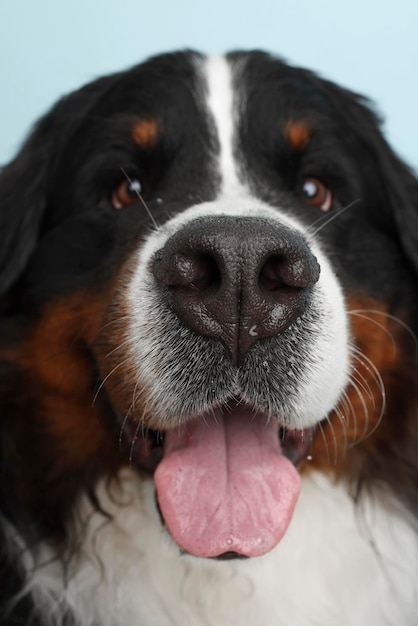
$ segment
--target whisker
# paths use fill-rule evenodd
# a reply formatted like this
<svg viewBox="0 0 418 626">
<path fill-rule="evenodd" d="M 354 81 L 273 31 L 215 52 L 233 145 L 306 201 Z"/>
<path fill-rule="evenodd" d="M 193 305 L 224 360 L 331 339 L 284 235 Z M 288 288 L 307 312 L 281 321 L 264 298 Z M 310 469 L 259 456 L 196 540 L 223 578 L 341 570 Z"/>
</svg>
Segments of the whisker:
<svg viewBox="0 0 418 626">
<path fill-rule="evenodd" d="M 327 416 L 326 421 L 328 425 L 330 432 L 332 436 L 332 441 L 334 452 L 333 457 L 333 463 L 335 467 L 337 464 L 338 455 L 337 444 L 337 440 L 332 422 L 329 416 Z M 331 464 L 331 460 L 330 455 L 328 443 L 322 426 L 323 422 L 318 424 L 323 440 L 325 444 L 327 459 L 328 464 Z M 337 413 L 338 413 L 338 409 L 335 409 Z"/>
<path fill-rule="evenodd" d="M 101 382 L 94 396 L 91 407 L 92 406 L 93 407 L 96 401 L 99 394 L 105 383 L 110 377 L 118 368 L 122 366 L 130 360 L 130 356 L 122 361 L 111 370 Z"/>
<path fill-rule="evenodd" d="M 396 354 L 396 350 L 397 348 L 395 339 L 393 335 L 384 325 L 380 323 L 376 320 L 371 317 L 366 315 L 361 312 L 357 311 L 348 311 L 349 314 L 359 318 L 364 319 L 374 324 L 384 332 L 388 336 L 391 341 L 392 345 L 392 358 L 394 358 Z"/>
<path fill-rule="evenodd" d="M 350 420 L 354 413 L 354 408 L 350 398 L 346 390 L 342 391 L 342 396 L 341 403 L 345 410 L 348 415 L 349 420 Z"/>
<path fill-rule="evenodd" d="M 349 383 L 355 390 L 362 406 L 365 420 L 365 424 L 363 429 L 363 433 L 360 436 L 360 440 L 362 440 L 367 432 L 369 423 L 369 413 L 368 409 L 367 404 L 361 391 L 359 387 L 356 383 L 352 378 Z M 356 435 L 357 437 L 357 432 Z"/>
<path fill-rule="evenodd" d="M 328 466 L 330 463 L 330 456 L 329 451 L 328 442 L 325 435 L 322 423 L 321 421 L 318 425 L 319 430 L 321 434 L 322 438 L 324 442 Z"/>
<path fill-rule="evenodd" d="M 372 401 L 373 407 L 374 409 L 376 405 L 375 398 L 371 386 L 364 375 L 361 373 L 357 367 L 353 366 L 353 371 L 351 374 L 356 381 L 369 397 Z M 353 372 L 355 372 L 356 377 L 355 378 Z"/>
<path fill-rule="evenodd" d="M 347 451 L 348 447 L 347 432 L 347 422 L 345 416 L 342 412 L 338 406 L 334 410 L 337 414 L 339 418 L 340 423 L 342 427 L 343 441 L 343 446 L 344 452 Z"/>
<path fill-rule="evenodd" d="M 357 437 L 357 432 L 358 428 L 357 423 L 357 416 L 352 402 L 346 390 L 343 393 L 343 399 L 342 401 L 348 410 L 349 418 L 350 422 L 352 422 L 353 426 L 353 436 L 355 440 Z"/>
<path fill-rule="evenodd" d="M 351 344 L 350 348 L 353 358 L 357 360 L 373 377 L 380 391 L 381 399 L 382 400 L 381 409 L 377 421 L 373 427 L 364 438 L 368 438 L 378 427 L 382 419 L 386 409 L 386 392 L 384 382 L 378 369 L 371 360 L 371 359 L 355 346 Z"/>
<path fill-rule="evenodd" d="M 143 428 L 143 424 L 142 420 L 138 421 L 132 440 L 130 448 L 129 459 L 129 466 L 132 467 L 132 464 L 135 446 L 138 439 L 138 434 L 141 427 Z"/>
<path fill-rule="evenodd" d="M 106 359 L 109 358 L 112 354 L 119 350 L 128 344 L 132 342 L 132 338 L 127 338 L 127 339 L 120 343 L 114 348 L 110 351 L 104 355 L 105 360 Z"/>
<path fill-rule="evenodd" d="M 133 398 L 131 403 L 125 415 L 122 423 L 121 426 L 119 434 L 119 450 L 123 449 L 122 448 L 123 440 L 123 434 L 127 421 L 129 418 L 129 416 L 134 409 L 135 407 L 136 398 L 135 396 L 137 388 L 139 381 L 137 381 L 134 388 L 133 393 Z"/>
<path fill-rule="evenodd" d="M 323 216 L 327 218 L 326 221 L 319 225 L 313 232 L 309 232 L 310 236 L 314 236 L 330 223 L 340 216 L 359 202 L 360 202 L 361 198 L 357 198 L 357 199 L 353 201 L 349 204 L 342 207 L 328 215 Z M 310 228 L 324 218 L 322 217 L 313 224 Z"/>
<path fill-rule="evenodd" d="M 125 415 L 121 425 L 120 432 L 119 431 L 118 448 L 120 452 L 122 450 L 123 440 L 123 435 L 126 424 L 129 418 L 129 409 L 128 411 Z"/>
<path fill-rule="evenodd" d="M 418 350 L 418 338 L 416 334 L 409 325 L 402 320 L 398 317 L 384 311 L 376 309 L 358 309 L 356 310 L 348 311 L 348 314 L 352 314 L 356 315 L 360 317 L 364 314 L 370 314 L 379 315 L 387 318 L 393 321 L 403 328 L 409 335 L 413 341 Z M 376 324 L 380 326 L 380 324 L 374 319 L 364 315 L 363 317 Z M 381 326 L 382 329 L 386 331 L 389 335 L 393 337 L 390 332 L 385 327 Z"/>
<path fill-rule="evenodd" d="M 375 398 L 370 385 L 367 381 L 364 376 L 362 376 L 358 370 L 354 367 L 355 375 L 352 371 L 351 377 L 362 391 L 369 397 L 372 403 L 374 409 L 376 404 L 375 402 Z"/>
<path fill-rule="evenodd" d="M 122 316 L 118 316 L 111 320 L 110 320 L 100 327 L 99 334 L 104 331 L 104 330 L 110 326 L 114 325 L 119 324 L 119 323 L 129 319 L 129 315 L 126 315 Z"/>
<path fill-rule="evenodd" d="M 144 207 L 155 229 L 158 229 L 159 225 L 156 221 L 149 208 L 147 204 L 138 190 L 135 191 L 135 192 L 138 198 Z M 131 183 L 133 182 L 132 180 L 122 166 L 120 169 L 130 184 Z"/>
<path fill-rule="evenodd" d="M 332 423 L 328 416 L 327 419 L 332 437 L 333 444 L 334 450 L 334 466 L 338 465 L 337 464 L 338 458 L 338 454 L 337 439 L 336 437 L 334 428 Z"/>
</svg>

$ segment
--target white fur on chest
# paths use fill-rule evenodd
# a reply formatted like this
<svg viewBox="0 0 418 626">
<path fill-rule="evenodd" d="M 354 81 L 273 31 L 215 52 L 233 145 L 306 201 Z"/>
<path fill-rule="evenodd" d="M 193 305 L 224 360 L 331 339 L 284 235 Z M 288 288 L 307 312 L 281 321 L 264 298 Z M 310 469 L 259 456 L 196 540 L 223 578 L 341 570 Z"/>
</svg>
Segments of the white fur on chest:
<svg viewBox="0 0 418 626">
<path fill-rule="evenodd" d="M 286 536 L 273 552 L 262 558 L 244 561 L 212 562 L 181 555 L 161 524 L 155 507 L 152 482 L 142 483 L 133 472 L 123 471 L 119 485 L 110 499 L 104 488 L 100 488 L 100 497 L 105 509 L 112 513 L 114 520 L 108 523 L 98 514 L 92 514 L 82 554 L 72 568 L 66 588 L 58 562 L 38 568 L 31 584 L 37 603 L 44 606 L 45 614 L 61 616 L 64 603 L 70 607 L 81 626 L 267 626 L 414 626 L 417 622 L 418 592 L 418 546 L 416 533 L 400 514 L 380 501 L 365 500 L 360 509 L 356 508 L 343 488 L 332 484 L 324 475 L 316 474 L 305 480 L 295 514 Z M 88 507 L 84 502 L 79 510 L 84 515 Z M 50 556 L 46 549 L 43 558 Z"/>
</svg>

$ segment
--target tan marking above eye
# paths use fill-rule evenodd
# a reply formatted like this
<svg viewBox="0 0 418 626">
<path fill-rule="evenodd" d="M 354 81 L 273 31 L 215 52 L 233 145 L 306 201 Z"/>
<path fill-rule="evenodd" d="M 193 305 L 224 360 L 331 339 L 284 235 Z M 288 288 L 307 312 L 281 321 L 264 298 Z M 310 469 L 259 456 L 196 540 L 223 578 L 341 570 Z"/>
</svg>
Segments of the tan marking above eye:
<svg viewBox="0 0 418 626">
<path fill-rule="evenodd" d="M 135 124 L 132 130 L 132 137 L 135 142 L 139 146 L 144 149 L 150 149 L 155 146 L 159 131 L 159 126 L 158 122 L 154 119 L 142 119 Z"/>
<path fill-rule="evenodd" d="M 310 127 L 306 122 L 300 121 L 289 121 L 285 127 L 284 131 L 284 135 L 286 140 L 294 150 L 298 151 L 302 151 L 306 149 L 311 139 L 312 131 Z"/>
</svg>

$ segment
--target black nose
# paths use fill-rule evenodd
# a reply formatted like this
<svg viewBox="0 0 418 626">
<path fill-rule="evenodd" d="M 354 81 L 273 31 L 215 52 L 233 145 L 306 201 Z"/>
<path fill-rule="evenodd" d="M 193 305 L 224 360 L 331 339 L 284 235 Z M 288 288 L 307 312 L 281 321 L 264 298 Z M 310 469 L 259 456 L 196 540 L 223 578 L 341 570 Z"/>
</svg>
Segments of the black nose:
<svg viewBox="0 0 418 626">
<path fill-rule="evenodd" d="M 221 340 L 229 350 L 233 362 L 239 364 L 246 353 L 258 340 L 271 337 L 285 330 L 301 315 L 308 305 L 311 288 L 318 281 L 320 268 L 302 235 L 283 225 L 272 223 L 266 219 L 247 217 L 212 216 L 194 220 L 170 238 L 164 247 L 156 253 L 153 263 L 153 272 L 157 281 L 169 289 L 172 305 L 177 316 L 192 330 L 202 335 Z"/>
</svg>

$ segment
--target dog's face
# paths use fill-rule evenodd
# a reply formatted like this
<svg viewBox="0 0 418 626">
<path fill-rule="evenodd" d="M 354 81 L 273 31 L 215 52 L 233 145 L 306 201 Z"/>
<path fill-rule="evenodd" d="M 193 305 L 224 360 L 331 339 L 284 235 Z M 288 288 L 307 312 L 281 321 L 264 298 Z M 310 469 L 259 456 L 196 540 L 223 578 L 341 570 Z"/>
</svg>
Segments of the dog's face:
<svg viewBox="0 0 418 626">
<path fill-rule="evenodd" d="M 113 474 L 125 463 L 154 478 L 161 519 L 182 549 L 198 556 L 257 556 L 270 550 L 286 532 L 299 492 L 301 475 L 313 467 L 355 479 L 357 485 L 374 481 L 388 482 L 412 498 L 412 454 L 415 432 L 412 420 L 416 398 L 415 344 L 409 335 L 417 320 L 416 292 L 418 200 L 417 182 L 384 143 L 373 115 L 361 99 L 305 71 L 293 68 L 261 53 L 237 53 L 221 59 L 206 59 L 190 52 L 156 58 L 130 71 L 98 81 L 61 101 L 39 125 L 14 163 L 4 170 L 0 184 L 0 218 L 6 238 L 1 261 L 4 298 L 2 404 L 6 407 L 5 440 L 14 442 L 8 463 L 16 492 L 45 532 L 57 536 L 66 528 L 68 512 L 82 489 L 91 490 L 99 477 Z"/>
</svg>

